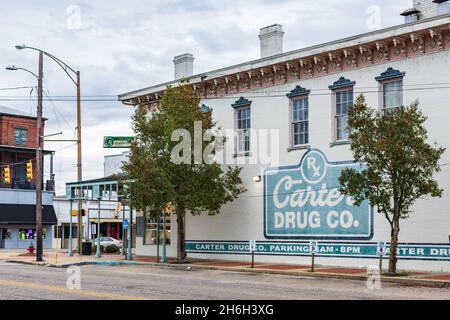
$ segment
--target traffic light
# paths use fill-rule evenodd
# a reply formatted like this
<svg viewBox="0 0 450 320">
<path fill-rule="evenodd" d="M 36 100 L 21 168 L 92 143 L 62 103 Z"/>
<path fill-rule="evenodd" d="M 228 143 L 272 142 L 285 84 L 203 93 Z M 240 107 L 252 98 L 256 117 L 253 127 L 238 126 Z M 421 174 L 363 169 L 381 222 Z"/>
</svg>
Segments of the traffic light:
<svg viewBox="0 0 450 320">
<path fill-rule="evenodd" d="M 28 161 L 26 165 L 26 176 L 28 181 L 31 181 L 33 178 L 33 168 L 32 161 Z"/>
<path fill-rule="evenodd" d="M 8 166 L 3 168 L 2 179 L 5 184 L 10 184 L 11 182 L 10 171 L 10 167 Z"/>
<path fill-rule="evenodd" d="M 72 210 L 71 215 L 73 217 L 77 217 L 78 215 L 78 210 Z M 84 218 L 86 215 L 86 211 L 85 209 L 81 209 L 81 214 Z"/>
</svg>

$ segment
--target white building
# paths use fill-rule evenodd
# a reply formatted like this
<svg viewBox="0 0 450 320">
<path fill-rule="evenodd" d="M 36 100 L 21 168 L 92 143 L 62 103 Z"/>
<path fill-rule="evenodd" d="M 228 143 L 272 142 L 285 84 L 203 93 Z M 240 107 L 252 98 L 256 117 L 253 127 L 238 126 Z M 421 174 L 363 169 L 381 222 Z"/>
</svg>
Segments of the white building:
<svg viewBox="0 0 450 320">
<path fill-rule="evenodd" d="M 426 117 L 430 140 L 449 149 L 441 159 L 442 171 L 437 177 L 440 187 L 444 189 L 444 197 L 419 200 L 415 205 L 410 218 L 402 221 L 400 237 L 399 268 L 423 270 L 450 270 L 450 216 L 448 212 L 450 204 L 450 117 L 450 76 L 448 69 L 450 62 L 450 16 L 447 1 L 422 0 L 415 8 L 403 12 L 408 23 L 290 52 L 282 52 L 283 27 L 276 25 L 261 29 L 261 59 L 196 75 L 179 73 L 193 68 L 184 65 L 193 61 L 191 54 L 186 56 L 182 70 L 175 69 L 176 78 L 186 77 L 202 98 L 202 103 L 213 109 L 213 116 L 222 128 L 238 131 L 238 143 L 230 142 L 225 151 L 227 162 L 250 161 L 258 151 L 254 135 L 262 128 L 279 133 L 279 163 L 274 170 L 263 164 L 243 164 L 242 178 L 248 191 L 234 202 L 225 206 L 219 216 L 188 216 L 186 223 L 186 247 L 189 257 L 244 260 L 248 258 L 248 240 L 257 240 L 257 260 L 278 263 L 309 263 L 308 248 L 309 240 L 318 240 L 320 245 L 317 262 L 328 265 L 351 266 L 367 266 L 377 263 L 377 242 L 390 240 L 390 227 L 384 217 L 366 204 L 357 209 L 346 203 L 320 206 L 310 203 L 302 207 L 290 206 L 286 195 L 298 189 L 310 187 L 312 193 L 319 197 L 321 188 L 332 194 L 340 168 L 353 158 L 345 133 L 346 109 L 359 93 L 364 93 L 369 105 L 380 110 L 409 104 L 418 99 Z M 157 107 L 159 99 L 168 85 L 177 85 L 177 80 L 119 95 L 119 99 L 127 106 L 147 105 L 150 110 Z M 146 233 L 138 231 L 136 252 L 140 255 L 156 255 L 155 236 L 155 221 L 147 221 Z M 171 241 L 168 251 L 169 256 L 176 256 L 176 219 L 172 219 L 167 233 Z M 315 178 L 317 166 L 323 168 Z M 293 212 L 301 211 L 300 220 Z M 310 212 L 305 218 L 303 209 Z M 181 64 L 177 58 L 176 69 Z"/>
<path fill-rule="evenodd" d="M 122 170 L 123 162 L 128 161 L 129 155 L 130 155 L 130 151 L 126 151 L 121 154 L 110 155 L 104 157 L 104 175 L 105 177 L 110 176 L 116 174 L 122 173 Z"/>
<path fill-rule="evenodd" d="M 122 162 L 126 161 L 130 151 L 121 154 L 108 156 L 104 156 L 104 177 L 96 179 L 70 183 L 66 183 L 66 195 L 62 196 L 54 197 L 53 201 L 56 214 L 58 227 L 55 226 L 53 231 L 54 237 L 53 244 L 53 248 L 58 248 L 67 249 L 70 241 L 70 231 L 71 205 L 73 210 L 78 210 L 78 202 L 74 200 L 70 204 L 70 199 L 79 198 L 75 195 L 79 192 L 82 196 L 82 209 L 84 209 L 85 214 L 82 219 L 83 229 L 83 239 L 90 240 L 95 238 L 96 226 L 100 220 L 100 236 L 111 237 L 122 240 L 123 236 L 122 223 L 124 218 L 129 220 L 130 212 L 127 205 L 124 212 L 122 206 L 119 201 L 119 191 L 121 185 L 116 176 L 121 173 Z M 77 216 L 72 217 L 72 248 L 77 249 Z M 100 214 L 99 216 L 98 201 L 99 196 L 102 199 L 100 203 Z M 133 226 L 136 222 L 135 216 L 133 217 Z"/>
</svg>

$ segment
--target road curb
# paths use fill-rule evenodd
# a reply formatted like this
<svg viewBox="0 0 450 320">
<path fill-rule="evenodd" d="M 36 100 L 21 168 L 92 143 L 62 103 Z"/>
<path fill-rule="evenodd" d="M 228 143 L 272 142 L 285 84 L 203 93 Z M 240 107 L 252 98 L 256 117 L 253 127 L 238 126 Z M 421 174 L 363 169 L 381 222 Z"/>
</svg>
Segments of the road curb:
<svg viewBox="0 0 450 320">
<path fill-rule="evenodd" d="M 356 275 L 327 273 L 323 272 L 319 273 L 314 273 L 306 271 L 273 270 L 263 269 L 257 269 L 238 267 L 226 267 L 190 264 L 170 264 L 149 262 L 129 261 L 84 261 L 61 264 L 55 264 L 42 262 L 15 260 L 11 259 L 4 262 L 55 268 L 68 268 L 72 266 L 95 265 L 144 265 L 165 268 L 170 268 L 180 270 L 186 270 L 188 267 L 191 270 L 199 269 L 208 270 L 214 270 L 232 272 L 240 272 L 261 274 L 287 275 L 308 278 L 334 279 L 368 281 L 369 275 Z M 381 276 L 381 282 L 398 284 L 408 286 L 418 286 L 438 288 L 450 288 L 450 281 L 397 277 Z"/>
<path fill-rule="evenodd" d="M 148 263 L 129 261 L 85 261 L 75 262 L 71 263 L 57 264 L 42 262 L 27 261 L 17 260 L 7 260 L 4 262 L 11 263 L 39 266 L 45 267 L 58 268 L 68 268 L 72 266 L 95 265 L 148 265 Z"/>
<path fill-rule="evenodd" d="M 235 267 L 225 267 L 190 264 L 169 264 L 147 263 L 147 265 L 162 267 L 167 267 L 179 269 L 185 269 L 190 266 L 193 270 L 197 269 L 226 271 L 265 274 L 285 275 L 309 278 L 337 279 L 367 281 L 370 275 L 352 275 L 346 274 L 324 273 L 325 272 L 318 273 L 314 273 L 306 271 L 271 270 L 265 269 L 258 269 Z M 450 288 L 450 282 L 448 281 L 422 279 L 399 277 L 395 277 L 381 276 L 381 283 L 393 283 L 408 286 L 420 286 L 438 288 Z"/>
</svg>

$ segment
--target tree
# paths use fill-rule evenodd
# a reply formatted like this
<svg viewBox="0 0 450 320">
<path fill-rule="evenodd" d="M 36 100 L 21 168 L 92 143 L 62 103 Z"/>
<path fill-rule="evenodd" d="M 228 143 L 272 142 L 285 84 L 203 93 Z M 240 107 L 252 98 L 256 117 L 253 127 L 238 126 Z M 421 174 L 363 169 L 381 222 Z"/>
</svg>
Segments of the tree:
<svg viewBox="0 0 450 320">
<path fill-rule="evenodd" d="M 142 210 L 147 209 L 154 214 L 163 211 L 168 204 L 172 206 L 177 217 L 178 240 L 177 244 L 178 262 L 182 263 L 186 260 L 185 245 L 185 214 L 199 215 L 205 213 L 212 215 L 219 214 L 223 205 L 236 199 L 241 193 L 246 191 L 242 185 L 240 175 L 242 168 L 238 167 L 224 167 L 212 158 L 223 146 L 224 138 L 212 130 L 217 126 L 212 117 L 212 110 L 200 108 L 200 99 L 192 87 L 182 83 L 176 87 L 168 87 L 161 99 L 159 107 L 148 115 L 148 110 L 144 106 L 138 107 L 133 118 L 133 127 L 136 137 L 132 145 L 130 158 L 123 168 L 128 177 L 130 197 L 134 207 Z M 209 139 L 202 138 L 209 135 Z M 204 150 L 207 155 L 203 156 Z"/>
<path fill-rule="evenodd" d="M 378 112 L 367 106 L 364 96 L 360 95 L 353 106 L 349 108 L 348 129 L 351 146 L 355 161 L 365 165 L 360 172 L 353 169 L 345 169 L 340 177 L 341 193 L 354 196 L 356 206 L 366 199 L 385 216 L 391 227 L 391 238 L 389 264 L 389 274 L 397 274 L 397 252 L 400 227 L 400 220 L 408 218 L 413 204 L 418 199 L 424 196 L 441 197 L 442 191 L 432 176 L 440 170 L 439 160 L 446 149 L 427 144 L 427 131 L 424 126 L 426 118 L 419 109 L 419 105 L 417 101 L 409 106 L 396 108 L 388 112 Z"/>
</svg>

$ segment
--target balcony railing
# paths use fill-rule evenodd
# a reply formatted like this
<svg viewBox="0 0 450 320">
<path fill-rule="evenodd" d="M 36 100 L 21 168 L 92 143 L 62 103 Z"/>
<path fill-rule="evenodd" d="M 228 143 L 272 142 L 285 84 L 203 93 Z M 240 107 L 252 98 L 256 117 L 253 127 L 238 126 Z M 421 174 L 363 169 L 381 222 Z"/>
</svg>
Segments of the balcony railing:
<svg viewBox="0 0 450 320">
<path fill-rule="evenodd" d="M 36 186 L 34 182 L 24 181 L 12 181 L 11 184 L 5 184 L 4 182 L 0 181 L 0 189 L 7 189 L 28 190 L 35 190 Z M 55 191 L 54 182 L 53 180 L 46 180 L 48 181 L 44 184 L 43 185 L 43 190 L 46 191 Z"/>
</svg>

